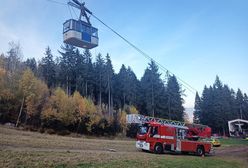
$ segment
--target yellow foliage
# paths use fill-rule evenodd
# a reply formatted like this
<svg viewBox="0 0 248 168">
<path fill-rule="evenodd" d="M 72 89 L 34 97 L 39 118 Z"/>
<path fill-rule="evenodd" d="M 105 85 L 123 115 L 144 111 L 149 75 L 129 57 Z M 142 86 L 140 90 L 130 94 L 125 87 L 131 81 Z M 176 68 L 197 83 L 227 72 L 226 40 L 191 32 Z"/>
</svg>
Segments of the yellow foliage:
<svg viewBox="0 0 248 168">
<path fill-rule="evenodd" d="M 119 116 L 119 121 L 122 128 L 124 128 L 124 131 L 127 125 L 126 122 L 126 117 L 127 113 L 125 111 L 121 111 L 120 115 Z"/>
<path fill-rule="evenodd" d="M 57 118 L 57 111 L 51 107 L 48 108 L 42 111 L 41 119 L 42 117 L 42 119 L 46 119 Z"/>
<path fill-rule="evenodd" d="M 4 69 L 0 67 L 0 80 L 3 80 L 3 78 L 6 74 L 6 73 L 5 69 Z"/>
<path fill-rule="evenodd" d="M 26 70 L 25 70 L 21 78 L 20 83 L 20 88 L 23 93 L 25 100 L 26 107 L 28 116 L 31 117 L 37 113 L 38 111 L 38 107 L 43 104 L 45 100 L 48 95 L 48 89 L 46 84 L 40 80 L 35 77 L 33 73 L 30 69 Z"/>
<path fill-rule="evenodd" d="M 8 93 L 10 93 L 8 89 L 6 88 L 6 84 L 5 80 L 6 76 L 6 72 L 5 69 L 1 68 L 0 69 L 0 101 L 2 99 L 6 99 L 6 96 L 10 97 L 9 96 L 10 94 Z"/>
<path fill-rule="evenodd" d="M 124 111 L 128 114 L 138 114 L 139 113 L 135 106 L 131 105 L 132 106 L 126 105 L 124 107 Z"/>
<path fill-rule="evenodd" d="M 57 115 L 58 119 L 66 125 L 68 125 L 74 123 L 76 120 L 74 116 L 74 113 L 76 108 L 73 102 L 72 98 L 68 97 L 66 93 L 60 88 L 57 88 L 55 91 L 53 96 L 51 96 L 51 103 L 53 108 L 56 109 L 57 113 Z"/>
<path fill-rule="evenodd" d="M 138 114 L 139 113 L 137 109 L 135 108 L 137 107 L 131 106 L 130 107 L 130 114 Z"/>
<path fill-rule="evenodd" d="M 99 112 L 91 99 L 85 98 L 84 97 L 86 108 L 86 116 L 90 118 L 90 122 L 88 123 L 86 123 L 88 131 L 90 131 L 92 125 L 95 124 L 99 123 L 100 119 L 101 121 L 102 116 L 101 112 Z"/>
<path fill-rule="evenodd" d="M 97 111 L 96 107 L 91 99 L 84 98 L 85 100 L 86 110 L 86 114 L 90 115 L 96 113 Z"/>
<path fill-rule="evenodd" d="M 73 96 L 72 98 L 74 103 L 76 107 L 76 114 L 79 118 L 80 121 L 83 115 L 84 116 L 86 113 L 86 103 L 84 99 L 80 94 L 80 93 L 76 91 L 73 95 Z"/>
<path fill-rule="evenodd" d="M 25 70 L 21 78 L 20 83 L 20 87 L 22 90 L 25 97 L 28 96 L 34 92 L 35 86 L 35 77 L 31 70 L 29 69 L 27 70 Z"/>
</svg>

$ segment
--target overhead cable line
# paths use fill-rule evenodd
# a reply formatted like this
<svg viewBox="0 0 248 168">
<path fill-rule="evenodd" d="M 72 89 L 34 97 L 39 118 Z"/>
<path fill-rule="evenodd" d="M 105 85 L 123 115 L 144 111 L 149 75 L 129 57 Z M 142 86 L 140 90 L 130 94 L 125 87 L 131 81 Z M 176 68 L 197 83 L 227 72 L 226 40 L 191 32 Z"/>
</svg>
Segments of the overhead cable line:
<svg viewBox="0 0 248 168">
<path fill-rule="evenodd" d="M 92 12 L 91 16 L 92 16 L 106 27 L 109 29 L 115 34 L 136 50 L 138 52 L 142 55 L 147 59 L 152 61 L 158 65 L 164 72 L 168 72 L 168 73 L 173 75 L 177 77 L 177 78 L 185 88 L 189 90 L 191 93 L 196 94 L 194 93 L 198 91 L 197 90 L 189 84 L 183 80 L 166 68 L 161 64 L 155 60 L 150 56 L 135 45 L 120 34 L 112 28 L 105 23 L 95 15 Z M 68 5 L 64 3 L 63 3 L 53 0 L 48 0 L 46 1 L 57 3 L 63 5 Z"/>
<path fill-rule="evenodd" d="M 67 5 L 68 7 L 69 13 L 70 11 L 71 18 L 73 18 L 71 10 L 69 5 Z"/>
<path fill-rule="evenodd" d="M 161 64 L 155 60 L 147 54 L 132 43 L 124 37 L 121 35 L 116 31 L 105 23 L 103 21 L 93 14 L 92 15 L 93 17 L 100 22 L 114 33 L 122 39 L 131 46 L 137 51 L 145 57 L 150 60 L 156 63 L 162 70 L 166 72 L 167 71 L 171 74 L 177 77 L 178 80 L 182 83 L 183 83 L 184 87 L 188 89 L 190 92 L 195 93 L 197 90 L 194 88 L 189 84 L 180 78 L 176 75 L 166 68 Z"/>
<path fill-rule="evenodd" d="M 73 7 L 72 8 L 72 9 L 77 19 L 77 15 Z"/>
<path fill-rule="evenodd" d="M 66 3 L 60 2 L 53 0 L 48 0 L 46 1 L 50 2 L 62 5 L 68 5 Z"/>
</svg>

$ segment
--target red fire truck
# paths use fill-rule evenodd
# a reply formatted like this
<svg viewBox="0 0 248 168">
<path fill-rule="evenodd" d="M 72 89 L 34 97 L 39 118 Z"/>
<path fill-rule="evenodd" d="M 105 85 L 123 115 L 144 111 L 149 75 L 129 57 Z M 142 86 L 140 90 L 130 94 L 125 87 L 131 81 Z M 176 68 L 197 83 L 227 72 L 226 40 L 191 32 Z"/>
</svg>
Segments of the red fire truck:
<svg viewBox="0 0 248 168">
<path fill-rule="evenodd" d="M 137 134 L 136 148 L 148 151 L 150 151 L 155 153 L 160 154 L 167 151 L 173 152 L 190 153 L 194 153 L 200 156 L 205 155 L 205 153 L 210 153 L 212 150 L 212 146 L 210 142 L 202 141 L 196 137 L 202 136 L 205 137 L 211 136 L 211 128 L 210 130 L 206 127 L 200 131 L 199 127 L 189 127 L 183 122 L 160 119 L 141 115 L 134 114 L 130 114 L 132 115 L 127 115 L 127 123 L 136 123 L 141 124 L 140 128 Z M 198 130 L 198 135 L 197 133 Z"/>
</svg>

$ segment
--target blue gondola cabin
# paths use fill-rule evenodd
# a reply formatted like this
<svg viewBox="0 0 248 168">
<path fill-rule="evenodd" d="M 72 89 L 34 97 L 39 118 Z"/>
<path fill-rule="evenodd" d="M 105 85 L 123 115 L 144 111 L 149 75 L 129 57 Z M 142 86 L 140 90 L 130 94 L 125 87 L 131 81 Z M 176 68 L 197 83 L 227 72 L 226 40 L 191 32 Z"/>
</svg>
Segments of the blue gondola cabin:
<svg viewBox="0 0 248 168">
<path fill-rule="evenodd" d="M 87 49 L 91 49 L 98 46 L 98 29 L 93 27 L 89 24 L 81 20 L 68 19 L 63 25 L 63 35 L 64 43 L 79 47 Z"/>
</svg>

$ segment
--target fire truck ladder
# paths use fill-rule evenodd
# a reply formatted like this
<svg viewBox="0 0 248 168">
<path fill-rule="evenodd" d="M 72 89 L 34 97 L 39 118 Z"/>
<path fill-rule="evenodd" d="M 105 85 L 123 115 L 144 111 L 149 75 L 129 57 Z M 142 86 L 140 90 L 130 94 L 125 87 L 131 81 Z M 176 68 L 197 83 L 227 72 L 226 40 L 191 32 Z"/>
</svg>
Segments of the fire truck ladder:
<svg viewBox="0 0 248 168">
<path fill-rule="evenodd" d="M 189 127 L 186 127 L 184 122 L 177 121 L 164 119 L 158 118 L 147 116 L 142 115 L 138 114 L 128 114 L 126 117 L 126 122 L 129 124 L 135 123 L 139 124 L 143 124 L 149 122 L 156 122 L 162 125 L 167 125 L 180 128 L 184 128 L 186 129 Z"/>
</svg>

